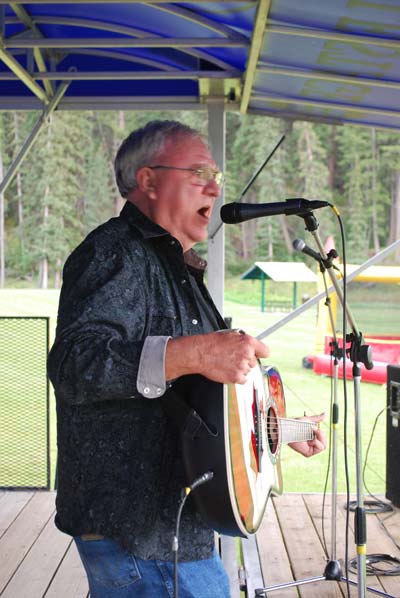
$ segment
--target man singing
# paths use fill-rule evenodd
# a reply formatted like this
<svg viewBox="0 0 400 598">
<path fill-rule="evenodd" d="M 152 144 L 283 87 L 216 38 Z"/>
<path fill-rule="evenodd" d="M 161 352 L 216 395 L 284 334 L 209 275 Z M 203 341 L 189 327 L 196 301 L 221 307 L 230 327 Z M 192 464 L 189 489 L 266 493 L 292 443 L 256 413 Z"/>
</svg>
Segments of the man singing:
<svg viewBox="0 0 400 598">
<path fill-rule="evenodd" d="M 127 201 L 120 215 L 92 231 L 66 261 L 60 300 L 56 339 L 48 359 L 49 374 L 55 389 L 57 402 L 58 456 L 57 527 L 74 538 L 88 577 L 91 598 L 158 598 L 173 596 L 172 538 L 182 489 L 185 485 L 179 430 L 165 408 L 170 393 L 189 383 L 194 373 L 221 383 L 244 383 L 251 368 L 268 353 L 265 345 L 251 336 L 234 331 L 218 332 L 226 327 L 203 282 L 205 263 L 191 248 L 206 237 L 212 210 L 224 179 L 205 140 L 196 130 L 175 121 L 154 121 L 131 133 L 122 143 L 115 160 L 116 179 L 121 194 Z M 183 513 L 179 543 L 179 595 L 183 598 L 229 598 L 229 581 L 214 547 L 214 534 L 189 499 Z M 320 452 L 325 446 L 324 434 L 316 429 L 314 440 L 292 447 L 307 456 Z"/>
</svg>

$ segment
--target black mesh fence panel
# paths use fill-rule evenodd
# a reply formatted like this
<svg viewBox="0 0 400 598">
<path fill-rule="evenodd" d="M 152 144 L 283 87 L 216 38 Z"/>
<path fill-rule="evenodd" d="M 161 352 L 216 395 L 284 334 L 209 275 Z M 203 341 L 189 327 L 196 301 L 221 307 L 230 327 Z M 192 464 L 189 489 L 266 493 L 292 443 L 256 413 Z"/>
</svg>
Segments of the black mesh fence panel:
<svg viewBox="0 0 400 598">
<path fill-rule="evenodd" d="M 46 362 L 49 345 L 49 319 L 44 317 L 0 317 L 0 488 L 50 488 L 49 453 L 49 387 L 46 372 Z"/>
</svg>

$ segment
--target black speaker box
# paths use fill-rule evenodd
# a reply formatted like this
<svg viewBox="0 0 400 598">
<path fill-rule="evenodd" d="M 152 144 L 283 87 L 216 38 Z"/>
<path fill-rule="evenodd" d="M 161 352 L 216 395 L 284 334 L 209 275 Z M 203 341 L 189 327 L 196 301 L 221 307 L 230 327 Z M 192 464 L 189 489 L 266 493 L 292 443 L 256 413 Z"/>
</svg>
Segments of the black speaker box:
<svg viewBox="0 0 400 598">
<path fill-rule="evenodd" d="M 400 507 L 400 366 L 389 365 L 387 368 L 387 422 L 386 465 L 386 496 L 396 507 Z"/>
</svg>

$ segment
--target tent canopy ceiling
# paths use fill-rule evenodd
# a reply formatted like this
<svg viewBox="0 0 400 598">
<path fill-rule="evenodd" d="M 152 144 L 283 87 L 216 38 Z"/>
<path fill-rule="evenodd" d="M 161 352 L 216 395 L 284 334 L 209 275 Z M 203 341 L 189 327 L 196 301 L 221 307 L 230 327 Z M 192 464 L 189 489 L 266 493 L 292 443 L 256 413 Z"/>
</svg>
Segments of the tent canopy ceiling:
<svg viewBox="0 0 400 598">
<path fill-rule="evenodd" d="M 259 0 L 167 2 L 163 0 L 154 0 L 150 3 L 127 0 L 119 2 L 39 1 L 28 2 L 0 0 L 0 109 L 38 109 L 48 104 L 61 82 L 70 82 L 58 109 L 202 109 L 213 99 L 223 100 L 227 110 L 304 120 L 308 119 L 337 124 L 348 123 L 393 128 L 400 128 L 400 5 L 399 0 L 306 0 Z"/>
</svg>

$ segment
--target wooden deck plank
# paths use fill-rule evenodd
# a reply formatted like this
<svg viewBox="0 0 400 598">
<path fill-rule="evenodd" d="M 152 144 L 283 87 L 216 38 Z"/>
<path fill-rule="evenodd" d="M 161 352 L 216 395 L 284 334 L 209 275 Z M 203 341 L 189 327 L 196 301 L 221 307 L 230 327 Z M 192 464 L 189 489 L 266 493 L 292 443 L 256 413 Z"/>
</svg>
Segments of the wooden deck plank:
<svg viewBox="0 0 400 598">
<path fill-rule="evenodd" d="M 382 534 L 382 526 L 376 515 L 367 515 L 367 554 L 387 554 L 400 559 L 400 551 L 386 532 Z M 378 579 L 385 591 L 395 596 L 400 596 L 400 577 L 384 576 L 379 576 Z M 367 576 L 367 585 L 369 586 L 370 576 Z"/>
<path fill-rule="evenodd" d="M 57 531 L 53 524 L 54 494 L 49 492 L 7 492 L 0 492 L 0 520 L 5 530 L 0 540 L 0 593 L 3 598 L 54 598 L 88 598 L 88 587 L 85 573 L 74 544 L 69 537 Z M 321 511 L 322 495 L 308 495 L 288 494 L 269 501 L 262 524 L 256 535 L 256 541 L 263 581 L 257 572 L 257 562 L 255 570 L 247 564 L 249 587 L 248 598 L 254 598 L 254 590 L 259 587 L 268 587 L 292 581 L 294 576 L 298 579 L 322 576 L 326 564 L 321 538 L 322 518 Z M 400 558 L 400 510 L 396 508 L 393 513 L 367 515 L 367 553 L 377 552 L 389 553 Z M 321 581 L 316 583 L 268 592 L 268 598 L 336 598 L 346 595 L 346 588 L 334 582 Z M 345 511 L 342 506 L 345 498 L 338 496 L 337 557 L 343 559 Z M 400 598 L 400 576 L 372 578 L 379 588 L 383 587 L 390 595 Z M 325 515 L 327 542 L 330 543 L 330 497 L 328 497 Z M 354 516 L 350 513 L 350 557 L 355 553 L 354 539 L 352 531 Z M 357 597 L 357 588 L 351 587 L 351 597 Z M 251 555 L 255 554 L 253 536 L 250 548 Z M 236 567 L 231 568 L 237 585 Z M 367 586 L 372 586 L 371 577 L 367 576 Z"/>
<path fill-rule="evenodd" d="M 0 540 L 0 594 L 8 582 L 50 518 L 54 510 L 54 497 L 53 493 L 41 492 L 37 492 L 3 535 Z"/>
<path fill-rule="evenodd" d="M 367 554 L 390 554 L 400 559 L 400 550 L 396 546 L 395 539 L 390 537 L 375 514 L 366 514 L 367 536 Z M 367 586 L 372 587 L 376 589 L 383 590 L 397 597 L 400 597 L 400 577 L 382 576 L 378 577 L 367 575 Z M 353 558 L 356 554 L 353 531 L 354 527 L 354 513 L 350 512 L 350 530 L 351 528 L 350 541 L 352 543 L 350 551 L 350 558 Z M 341 508 L 340 511 L 345 517 L 345 497 L 340 495 L 338 498 L 338 502 Z M 356 576 L 351 577 L 356 579 Z"/>
<path fill-rule="evenodd" d="M 277 585 L 286 582 L 294 581 L 289 558 L 286 550 L 281 531 L 275 510 L 273 500 L 270 500 L 267 505 L 266 511 L 261 525 L 257 533 L 257 541 L 261 567 L 262 569 L 265 587 Z M 282 598 L 297 598 L 298 594 L 296 588 L 287 588 L 289 589 L 279 590 L 279 594 L 275 594 Z"/>
<path fill-rule="evenodd" d="M 68 550 L 60 565 L 58 570 L 45 594 L 45 598 L 87 598 L 89 593 L 87 578 L 75 544 L 72 539 Z"/>
<path fill-rule="evenodd" d="M 242 539 L 242 546 L 243 560 L 246 576 L 247 596 L 254 598 L 256 588 L 264 588 L 264 583 L 260 566 L 259 557 L 257 548 L 256 537 L 251 535 L 248 539 Z"/>
<path fill-rule="evenodd" d="M 53 518 L 51 517 L 14 574 L 2 595 L 2 598 L 22 598 L 26 596 L 27 580 L 29 580 L 29 598 L 42 598 L 50 584 L 60 563 L 64 556 L 70 544 L 71 540 L 69 536 L 60 533 L 54 526 Z"/>
<path fill-rule="evenodd" d="M 286 547 L 292 566 L 296 581 L 323 576 L 326 562 L 325 554 L 319 538 L 301 495 L 295 495 L 291 494 L 276 498 L 274 502 L 280 525 L 283 534 Z M 320 581 L 299 586 L 299 591 L 302 598 L 339 598 L 342 594 L 336 582 Z"/>
<path fill-rule="evenodd" d="M 336 559 L 340 561 L 342 565 L 342 575 L 346 575 L 345 565 L 346 521 L 346 511 L 344 507 L 346 500 L 345 495 L 339 495 L 337 499 L 336 530 Z M 319 535 L 322 539 L 322 498 L 315 495 L 306 496 L 305 494 L 304 498 Z M 327 495 L 325 510 L 325 523 L 327 547 L 329 554 L 331 550 L 331 497 Z M 350 513 L 349 522 L 349 559 L 353 558 L 356 554 L 356 548 L 354 544 L 353 525 L 353 520 L 354 514 Z M 382 591 L 382 585 L 376 577 L 369 577 L 368 584 L 372 588 Z M 357 596 L 357 588 L 353 586 L 350 589 L 350 596 Z M 357 580 L 357 575 L 349 571 L 349 579 L 353 581 Z M 345 593 L 346 585 L 343 581 L 341 585 Z"/>
<path fill-rule="evenodd" d="M 384 529 L 377 515 L 373 514 L 367 514 L 366 518 L 367 524 L 367 554 L 377 553 L 390 554 L 400 559 L 400 550 L 396 547 L 395 538 L 391 538 Z M 336 520 L 337 524 L 336 529 L 336 549 L 337 559 L 344 560 L 345 552 L 346 497 L 342 495 L 338 495 L 338 507 Z M 400 581 L 399 577 L 383 576 L 378 577 L 367 575 L 367 586 L 381 591 L 385 591 L 392 595 L 396 596 L 400 595 L 399 589 Z M 321 515 L 317 515 L 322 503 L 322 498 L 315 495 L 305 495 L 304 498 L 320 537 L 322 537 L 322 524 Z M 328 496 L 326 501 L 325 524 L 327 529 L 326 536 L 329 551 L 331 547 L 331 504 L 331 500 Z M 354 524 L 354 513 L 351 511 L 349 519 L 349 558 L 354 558 L 356 554 L 356 549 L 353 532 Z M 357 580 L 356 574 L 350 572 L 348 579 Z M 351 596 L 357 596 L 357 588 L 351 588 Z M 343 563 L 343 575 L 345 575 L 345 568 Z M 396 529 L 395 533 L 400 531 Z"/>
<path fill-rule="evenodd" d="M 0 498 L 0 537 L 2 536 L 19 513 L 33 496 L 33 492 L 27 491 L 3 491 Z"/>
<path fill-rule="evenodd" d="M 239 569 L 237 542 L 236 538 L 222 535 L 220 537 L 221 557 L 224 567 L 228 575 L 230 582 L 231 598 L 240 598 Z"/>
<path fill-rule="evenodd" d="M 392 541 L 400 547 L 400 509 L 393 506 L 393 511 L 389 513 L 385 513 L 377 514 L 377 517 L 384 527 L 387 533 L 392 537 Z"/>
</svg>

